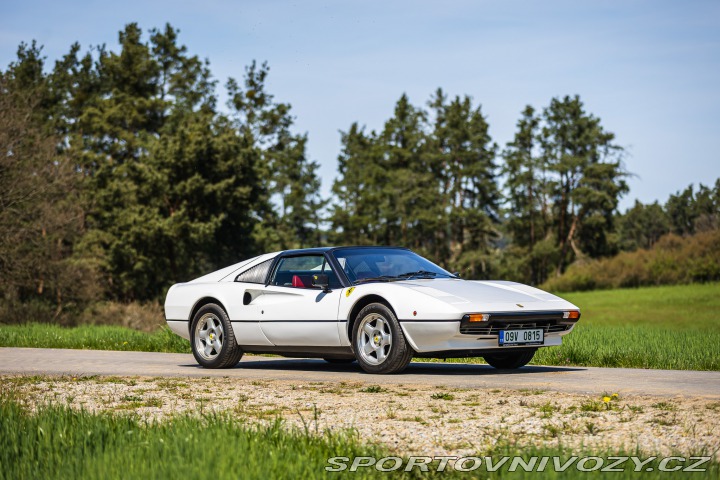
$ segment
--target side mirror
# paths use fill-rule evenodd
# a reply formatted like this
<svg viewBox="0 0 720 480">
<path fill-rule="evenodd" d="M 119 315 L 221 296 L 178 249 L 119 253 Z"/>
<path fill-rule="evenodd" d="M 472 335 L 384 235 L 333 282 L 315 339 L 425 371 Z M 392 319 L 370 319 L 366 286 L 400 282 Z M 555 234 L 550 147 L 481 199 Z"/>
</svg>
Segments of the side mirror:
<svg viewBox="0 0 720 480">
<path fill-rule="evenodd" d="M 330 292 L 329 285 L 329 280 L 328 275 L 324 274 L 313 274 L 312 279 L 312 285 L 316 287 L 321 287 L 325 293 Z"/>
<path fill-rule="evenodd" d="M 462 277 L 461 276 L 460 272 L 454 272 L 451 274 L 458 278 Z"/>
</svg>

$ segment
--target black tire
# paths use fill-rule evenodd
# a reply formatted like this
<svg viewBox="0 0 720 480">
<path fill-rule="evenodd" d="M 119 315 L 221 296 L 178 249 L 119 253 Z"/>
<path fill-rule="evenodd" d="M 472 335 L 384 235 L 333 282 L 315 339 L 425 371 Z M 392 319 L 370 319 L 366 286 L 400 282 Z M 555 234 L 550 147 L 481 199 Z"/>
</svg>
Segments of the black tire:
<svg viewBox="0 0 720 480">
<path fill-rule="evenodd" d="M 234 367 L 239 361 L 243 354 L 242 350 L 237 344 L 231 323 L 224 309 L 216 304 L 211 303 L 205 305 L 198 310 L 192 321 L 190 332 L 192 352 L 197 362 L 205 368 L 217 369 Z M 202 338 L 204 331 L 207 338 Z M 215 346 L 219 343 L 219 349 Z"/>
<path fill-rule="evenodd" d="M 532 350 L 528 351 L 514 352 L 511 351 L 494 354 L 489 354 L 482 356 L 488 364 L 498 369 L 516 369 L 524 366 L 531 361 L 536 351 L 537 350 Z"/>
<path fill-rule="evenodd" d="M 323 360 L 329 363 L 334 364 L 348 364 L 352 363 L 356 361 L 355 359 L 345 358 L 324 358 Z"/>
<path fill-rule="evenodd" d="M 352 335 L 352 342 L 357 361 L 363 370 L 368 373 L 381 374 L 397 373 L 405 369 L 412 359 L 414 352 L 407 342 L 397 319 L 391 309 L 380 303 L 372 303 L 363 308 L 355 319 Z M 366 351 L 364 345 L 369 345 Z M 368 330 L 364 330 L 367 324 Z"/>
</svg>

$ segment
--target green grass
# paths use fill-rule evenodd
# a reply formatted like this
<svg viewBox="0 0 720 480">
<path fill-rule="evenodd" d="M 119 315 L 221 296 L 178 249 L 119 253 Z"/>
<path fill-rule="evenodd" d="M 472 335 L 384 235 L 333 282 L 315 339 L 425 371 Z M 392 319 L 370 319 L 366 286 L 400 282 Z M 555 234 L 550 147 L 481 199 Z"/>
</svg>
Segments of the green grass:
<svg viewBox="0 0 720 480">
<path fill-rule="evenodd" d="M 595 291 L 560 294 L 563 298 L 578 305 L 582 312 L 581 324 L 597 326 L 645 326 L 655 328 L 662 328 L 677 332 L 693 331 L 720 332 L 720 283 L 698 284 Z"/>
<path fill-rule="evenodd" d="M 562 296 L 580 307 L 583 316 L 574 331 L 563 339 L 563 346 L 543 349 L 536 354 L 533 363 L 553 365 L 571 365 L 640 368 L 704 370 L 720 370 L 720 283 L 612 290 L 566 294 Z"/>
<path fill-rule="evenodd" d="M 190 346 L 188 341 L 172 333 L 169 328 L 164 327 L 153 333 L 146 333 L 122 327 L 89 325 L 69 328 L 50 324 L 29 323 L 22 325 L 8 325 L 0 326 L 0 346 L 9 347 L 57 348 L 159 352 L 190 353 Z"/>
<path fill-rule="evenodd" d="M 407 478 L 501 478 L 522 479 L 545 478 L 578 478 L 584 475 L 574 467 L 560 474 L 551 466 L 544 472 L 507 471 L 510 462 L 498 472 L 485 472 L 484 462 L 476 472 L 461 473 L 450 467 L 441 473 L 420 471 L 383 473 L 371 468 L 362 469 L 355 473 L 348 472 L 330 473 L 325 471 L 328 458 L 338 456 L 353 458 L 357 456 L 373 456 L 378 459 L 391 455 L 377 446 L 363 445 L 352 433 L 314 434 L 312 430 L 288 430 L 279 420 L 266 426 L 242 424 L 229 415 L 179 416 L 163 422 L 147 422 L 131 415 L 97 414 L 51 405 L 41 406 L 31 414 L 9 396 L 3 395 L 0 401 L 0 479 L 57 479 L 76 478 L 109 480 L 135 478 L 173 479 L 184 478 L 220 480 L 227 478 L 259 479 L 278 478 L 377 478 L 389 476 Z M 490 452 L 477 452 L 479 456 L 491 455 L 496 462 L 501 455 L 519 455 L 526 459 L 531 455 L 559 456 L 563 463 L 572 456 L 593 455 L 606 458 L 610 455 L 629 455 L 623 452 L 589 452 L 559 447 L 535 447 L 499 442 Z M 645 465 L 654 471 L 635 473 L 592 472 L 592 478 L 639 478 L 647 480 L 672 477 L 717 478 L 720 472 L 719 463 L 706 464 L 707 472 L 690 474 L 658 472 L 658 460 Z M 624 468 L 632 468 L 632 462 L 627 462 Z"/>
<path fill-rule="evenodd" d="M 540 349 L 532 361 L 536 364 L 694 370 L 720 370 L 720 283 L 610 290 L 566 294 L 562 296 L 579 306 L 582 312 L 582 318 L 572 333 L 564 337 L 563 346 Z M 190 353 L 189 343 L 165 328 L 150 334 L 119 327 L 88 326 L 71 328 L 32 323 L 0 327 L 0 346 L 149 351 Z M 457 359 L 462 362 L 482 362 L 482 359 Z"/>
<path fill-rule="evenodd" d="M 264 426 L 246 426 L 228 415 L 178 416 L 168 421 L 148 423 L 130 415 L 94 414 L 58 406 L 44 406 L 36 413 L 27 413 L 16 403 L 7 399 L 0 402 L 0 479 L 81 479 L 181 478 L 204 479 L 236 478 L 255 479 L 282 478 L 311 478 L 323 475 L 327 458 L 339 455 L 376 455 L 377 448 L 362 445 L 350 434 L 316 436 L 309 432 L 285 429 L 280 421 Z"/>
</svg>

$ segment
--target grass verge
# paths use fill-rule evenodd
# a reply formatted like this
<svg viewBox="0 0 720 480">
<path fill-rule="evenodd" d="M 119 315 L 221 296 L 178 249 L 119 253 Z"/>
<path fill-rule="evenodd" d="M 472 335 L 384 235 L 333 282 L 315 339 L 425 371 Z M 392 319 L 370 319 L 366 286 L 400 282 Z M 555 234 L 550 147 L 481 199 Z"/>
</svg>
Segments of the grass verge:
<svg viewBox="0 0 720 480">
<path fill-rule="evenodd" d="M 183 353 L 191 353 L 189 342 L 176 335 L 165 326 L 152 333 L 142 332 L 124 327 L 88 325 L 68 328 L 50 324 L 38 323 L 30 323 L 21 325 L 10 325 L 0 326 L 0 347 L 60 348 L 158 352 Z"/>
<path fill-rule="evenodd" d="M 562 296 L 580 307 L 584 315 L 574 331 L 564 338 L 562 347 L 541 349 L 533 361 L 538 364 L 694 370 L 720 370 L 720 287 L 720 283 L 673 286 L 572 293 Z"/>
</svg>

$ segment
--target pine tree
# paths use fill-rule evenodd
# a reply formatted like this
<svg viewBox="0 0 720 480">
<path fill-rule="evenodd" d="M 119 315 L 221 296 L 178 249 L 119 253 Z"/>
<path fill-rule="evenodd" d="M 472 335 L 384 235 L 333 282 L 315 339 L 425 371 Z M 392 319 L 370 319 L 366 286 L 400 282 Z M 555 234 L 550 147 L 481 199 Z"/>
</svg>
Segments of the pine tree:
<svg viewBox="0 0 720 480">
<path fill-rule="evenodd" d="M 379 139 L 383 153 L 383 160 L 382 164 L 386 177 L 382 190 L 383 194 L 380 199 L 380 216 L 384 221 L 384 230 L 380 240 L 385 244 L 406 246 L 421 249 L 423 240 L 429 232 L 433 221 L 432 215 L 426 215 L 432 208 L 434 202 L 433 195 L 435 193 L 434 182 L 426 163 L 424 154 L 425 142 L 425 133 L 423 129 L 425 113 L 411 105 L 407 96 L 403 94 L 396 104 L 393 116 L 386 122 Z"/>
<path fill-rule="evenodd" d="M 495 160 L 497 149 L 489 134 L 489 127 L 480 107 L 473 107 L 470 97 L 457 97 L 448 104 L 442 90 L 438 90 L 429 103 L 434 112 L 435 121 L 431 138 L 432 170 L 439 183 L 438 187 L 439 197 L 443 203 L 443 228 L 445 240 L 444 248 L 437 251 L 449 254 L 445 264 L 471 278 L 487 278 L 491 273 L 492 245 L 497 235 L 496 227 L 500 195 L 497 185 Z"/>
<path fill-rule="evenodd" d="M 528 105 L 524 110 L 517 124 L 517 131 L 512 141 L 508 143 L 503 153 L 506 195 L 507 215 L 506 228 L 511 237 L 513 251 L 508 253 L 521 257 L 515 268 L 523 271 L 521 279 L 537 285 L 547 278 L 551 264 L 552 258 L 556 256 L 554 243 L 550 226 L 550 215 L 547 195 L 548 181 L 546 168 L 539 154 L 539 142 L 540 118 L 536 117 L 534 108 Z"/>
<path fill-rule="evenodd" d="M 396 103 L 393 116 L 386 122 L 381 133 L 367 133 L 355 123 L 342 136 L 343 149 L 339 158 L 339 177 L 332 188 L 337 200 L 332 210 L 334 237 L 340 243 L 394 244 L 408 246 L 450 268 L 460 268 L 470 277 L 489 276 L 491 269 L 492 243 L 495 237 L 499 194 L 496 183 L 495 147 L 488 133 L 488 125 L 479 107 L 473 107 L 469 97 L 457 98 L 448 104 L 443 92 L 439 90 L 429 104 L 435 118 L 431 125 L 427 111 L 412 106 L 405 94 Z"/>
<path fill-rule="evenodd" d="M 331 224 L 330 241 L 335 244 L 356 245 L 377 244 L 381 243 L 381 205 L 383 201 L 384 186 L 388 179 L 386 170 L 382 164 L 383 159 L 377 136 L 374 132 L 367 134 L 354 122 L 347 132 L 341 132 L 341 152 L 338 158 L 338 177 L 333 184 L 332 191 L 335 197 L 335 202 L 331 209 Z"/>
<path fill-rule="evenodd" d="M 622 149 L 613 143 L 614 135 L 604 130 L 598 118 L 586 113 L 578 96 L 572 97 L 567 96 L 562 99 L 554 98 L 543 113 L 544 124 L 541 134 L 541 143 L 543 151 L 543 161 L 554 177 L 549 186 L 552 197 L 555 229 L 559 250 L 557 273 L 561 274 L 573 259 L 587 255 L 593 258 L 613 253 L 616 247 L 607 233 L 614 231 L 613 218 L 619 199 L 629 189 L 623 178 L 627 175 L 622 167 L 620 157 Z"/>
<path fill-rule="evenodd" d="M 699 231 L 707 231 L 717 228 L 720 223 L 720 178 L 715 183 L 714 189 L 700 184 L 696 193 L 692 184 L 685 189 L 670 196 L 665 205 L 665 210 L 669 218 L 673 232 L 679 235 L 692 235 Z"/>
<path fill-rule="evenodd" d="M 647 249 L 651 248 L 661 237 L 670 231 L 670 221 L 662 206 L 657 202 L 650 204 L 643 204 L 636 200 L 634 206 L 626 211 L 624 215 L 619 215 L 616 220 L 619 237 L 619 246 L 621 250 L 628 251 L 633 251 L 640 248 Z"/>
<path fill-rule="evenodd" d="M 234 111 L 234 121 L 247 149 L 253 150 L 258 160 L 259 177 L 263 184 L 262 202 L 276 202 L 280 207 L 278 213 L 269 207 L 262 209 L 263 216 L 256 232 L 265 250 L 295 248 L 315 245 L 321 240 L 317 229 L 322 220 L 322 213 L 325 203 L 320 197 L 320 180 L 317 174 L 318 164 L 307 159 L 306 152 L 307 136 L 292 133 L 291 128 L 294 122 L 289 104 L 275 103 L 272 96 L 266 92 L 265 83 L 269 70 L 267 63 L 259 66 L 254 62 L 247 68 L 242 88 L 233 78 L 228 82 L 229 106 Z"/>
</svg>

